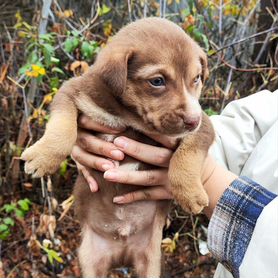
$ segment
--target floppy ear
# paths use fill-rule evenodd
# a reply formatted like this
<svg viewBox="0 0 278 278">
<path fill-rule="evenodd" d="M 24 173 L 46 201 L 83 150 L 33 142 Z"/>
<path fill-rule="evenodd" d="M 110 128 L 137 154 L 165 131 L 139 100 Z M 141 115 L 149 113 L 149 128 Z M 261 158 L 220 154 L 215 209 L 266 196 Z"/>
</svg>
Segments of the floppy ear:
<svg viewBox="0 0 278 278">
<path fill-rule="evenodd" d="M 127 76 L 128 72 L 128 61 L 130 60 L 133 53 L 133 50 L 120 47 L 119 48 L 111 47 L 107 46 L 107 49 L 103 49 L 99 55 L 95 64 L 94 65 L 94 69 L 101 79 L 106 86 L 108 86 L 112 93 L 116 95 L 121 95 L 124 91 L 126 87 Z"/>
</svg>

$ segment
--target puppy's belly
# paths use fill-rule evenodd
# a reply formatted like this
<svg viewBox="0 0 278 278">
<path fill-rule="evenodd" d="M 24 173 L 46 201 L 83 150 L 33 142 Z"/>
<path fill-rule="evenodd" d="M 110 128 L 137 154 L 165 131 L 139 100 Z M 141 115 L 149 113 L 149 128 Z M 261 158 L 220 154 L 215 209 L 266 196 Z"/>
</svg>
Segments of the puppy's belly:
<svg viewBox="0 0 278 278">
<path fill-rule="evenodd" d="M 88 185 L 82 176 L 79 176 L 75 186 L 74 193 L 76 205 L 76 213 L 82 225 L 84 224 L 88 226 L 96 233 L 105 238 L 108 238 L 114 240 L 122 240 L 126 241 L 130 236 L 135 235 L 151 226 L 157 213 L 159 213 L 160 202 L 152 201 L 141 201 L 125 205 L 120 205 L 114 204 L 112 200 L 114 197 L 137 189 L 135 186 L 123 185 L 113 183 L 105 181 L 102 177 L 103 173 L 94 172 L 94 175 L 100 187 L 98 192 L 94 193 L 91 192 Z"/>
</svg>

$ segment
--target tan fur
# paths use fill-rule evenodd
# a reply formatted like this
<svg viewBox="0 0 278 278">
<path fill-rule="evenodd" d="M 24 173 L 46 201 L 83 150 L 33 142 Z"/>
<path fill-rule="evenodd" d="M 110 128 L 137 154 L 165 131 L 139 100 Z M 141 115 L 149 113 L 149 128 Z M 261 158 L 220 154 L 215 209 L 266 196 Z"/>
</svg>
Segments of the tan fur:
<svg viewBox="0 0 278 278">
<path fill-rule="evenodd" d="M 156 144 L 141 133 L 162 134 L 181 138 L 181 142 L 170 161 L 169 176 L 174 196 L 185 210 L 195 213 L 200 212 L 208 203 L 208 199 L 202 186 L 200 176 L 205 157 L 214 137 L 213 129 L 206 115 L 202 114 L 198 101 L 203 83 L 208 73 L 206 56 L 199 46 L 176 25 L 164 19 L 150 18 L 137 21 L 123 28 L 99 54 L 95 63 L 85 75 L 71 79 L 64 84 L 55 97 L 51 109 L 51 116 L 44 135 L 35 145 L 27 149 L 22 155 L 22 159 L 26 161 L 25 168 L 27 172 L 39 177 L 54 172 L 58 167 L 60 162 L 70 153 L 77 136 L 77 112 L 82 112 L 98 122 L 113 127 L 131 127 L 122 134 L 145 143 Z M 139 189 L 140 187 L 112 183 L 104 180 L 101 172 L 91 170 L 101 189 L 96 193 L 91 193 L 83 177 L 79 176 L 75 186 L 76 212 L 82 226 L 83 240 L 79 251 L 79 255 L 84 277 L 105 277 L 109 268 L 121 265 L 133 265 L 141 277 L 160 277 L 160 261 L 161 257 L 160 246 L 163 226 L 169 204 L 167 201 L 145 201 L 124 205 L 117 205 L 112 202 L 114 197 Z M 125 168 L 138 167 L 134 159 L 126 157 L 119 167 Z M 167 86 L 154 87 L 149 80 L 158 77 L 164 77 Z M 152 168 L 152 166 L 139 163 L 139 170 Z M 199 74 L 203 75 L 199 83 L 193 82 Z"/>
</svg>

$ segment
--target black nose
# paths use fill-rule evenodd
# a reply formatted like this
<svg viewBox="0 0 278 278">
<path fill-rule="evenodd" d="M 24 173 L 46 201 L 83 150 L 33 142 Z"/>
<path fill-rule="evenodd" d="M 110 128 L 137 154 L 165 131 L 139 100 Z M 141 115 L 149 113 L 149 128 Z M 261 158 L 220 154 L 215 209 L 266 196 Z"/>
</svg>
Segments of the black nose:
<svg viewBox="0 0 278 278">
<path fill-rule="evenodd" d="M 184 119 L 184 123 L 187 129 L 192 130 L 194 130 L 199 124 L 200 120 L 200 116 L 196 116 L 198 117 L 185 117 Z"/>
</svg>

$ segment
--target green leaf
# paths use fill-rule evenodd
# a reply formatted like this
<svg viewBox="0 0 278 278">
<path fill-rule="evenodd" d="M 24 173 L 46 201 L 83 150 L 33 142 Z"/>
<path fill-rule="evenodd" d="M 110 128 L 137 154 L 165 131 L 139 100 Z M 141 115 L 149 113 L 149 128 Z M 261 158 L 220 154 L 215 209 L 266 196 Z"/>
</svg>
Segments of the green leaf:
<svg viewBox="0 0 278 278">
<path fill-rule="evenodd" d="M 55 76 L 56 77 L 52 77 L 50 80 L 50 84 L 51 88 L 58 88 L 59 86 L 59 78 Z"/>
<path fill-rule="evenodd" d="M 12 203 L 13 204 L 7 204 L 3 206 L 3 208 L 7 214 L 8 213 L 15 211 L 16 207 L 16 205 Z"/>
<path fill-rule="evenodd" d="M 62 69 L 61 69 L 57 67 L 53 67 L 51 71 L 54 72 L 60 73 L 61 74 L 65 74 Z"/>
<path fill-rule="evenodd" d="M 57 58 L 52 56 L 51 59 L 51 63 L 58 64 L 60 61 L 61 60 Z"/>
<path fill-rule="evenodd" d="M 27 211 L 29 211 L 29 203 L 24 200 L 20 200 L 19 199 L 18 204 L 22 210 Z"/>
<path fill-rule="evenodd" d="M 33 51 L 28 55 L 27 60 L 27 64 L 37 64 L 39 60 L 39 58 L 35 50 Z"/>
<path fill-rule="evenodd" d="M 45 62 L 45 63 L 48 67 L 51 63 L 51 58 L 53 55 L 54 51 L 54 47 L 52 45 L 45 43 L 47 44 L 42 44 L 42 51 L 44 56 Z"/>
<path fill-rule="evenodd" d="M 184 17 L 185 18 L 190 15 L 190 11 L 189 8 L 186 8 L 182 10 L 182 14 Z"/>
<path fill-rule="evenodd" d="M 110 9 L 107 5 L 103 4 L 102 7 L 99 6 L 97 11 L 99 16 L 105 15 L 106 14 L 110 12 L 111 11 L 111 7 Z"/>
<path fill-rule="evenodd" d="M 93 45 L 86 41 L 85 40 L 82 44 L 81 49 L 81 53 L 85 59 L 90 59 L 92 58 L 94 53 L 95 53 L 95 47 Z"/>
<path fill-rule="evenodd" d="M 11 226 L 14 226 L 15 223 L 13 219 L 9 217 L 7 217 L 3 219 L 4 224 Z"/>
<path fill-rule="evenodd" d="M 68 162 L 69 161 L 65 160 L 61 163 L 60 168 L 60 175 L 64 177 L 66 173 L 67 169 Z"/>
<path fill-rule="evenodd" d="M 211 108 L 206 108 L 208 109 L 204 109 L 205 112 L 208 116 L 217 115 L 219 114 Z"/>
<path fill-rule="evenodd" d="M 67 38 L 64 45 L 64 49 L 67 53 L 71 53 L 72 52 L 78 47 L 79 43 L 79 41 L 77 37 L 69 37 L 71 38 Z"/>
<path fill-rule="evenodd" d="M 207 54 L 208 56 L 212 56 L 212 55 L 216 54 L 216 50 L 212 49 L 208 51 Z"/>
<path fill-rule="evenodd" d="M 47 247 L 43 247 L 43 250 L 47 253 L 48 259 L 51 265 L 53 265 L 54 261 L 55 260 L 60 263 L 63 263 L 63 259 L 60 257 L 59 253 L 54 250 L 46 248 Z"/>
<path fill-rule="evenodd" d="M 15 213 L 18 218 L 24 218 L 25 214 L 24 211 L 23 211 L 19 209 L 15 209 Z"/>
<path fill-rule="evenodd" d="M 202 34 L 202 40 L 205 46 L 205 47 L 206 52 L 209 48 L 209 41 L 206 35 Z"/>
<path fill-rule="evenodd" d="M 3 232 L 9 230 L 9 227 L 5 224 L 0 224 L 0 232 Z"/>
<path fill-rule="evenodd" d="M 7 231 L 0 232 L 0 239 L 2 240 L 6 240 L 10 234 L 10 230 L 5 230 Z"/>
</svg>

